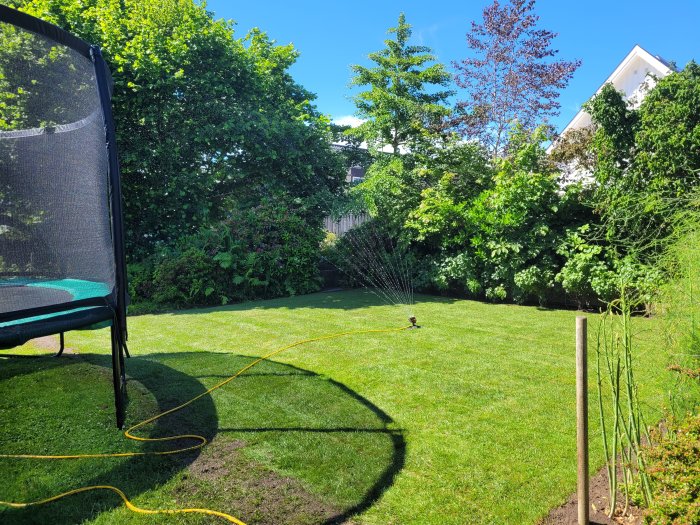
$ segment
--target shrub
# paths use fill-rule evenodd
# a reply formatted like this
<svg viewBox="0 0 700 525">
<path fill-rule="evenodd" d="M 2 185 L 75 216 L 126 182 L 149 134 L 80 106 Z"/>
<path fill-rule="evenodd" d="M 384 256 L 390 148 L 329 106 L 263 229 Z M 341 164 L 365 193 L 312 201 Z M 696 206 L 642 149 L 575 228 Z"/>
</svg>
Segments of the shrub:
<svg viewBox="0 0 700 525">
<path fill-rule="evenodd" d="M 214 226 L 202 229 L 196 234 L 183 237 L 172 247 L 161 249 L 158 254 L 140 263 L 130 265 L 130 293 L 135 306 L 151 303 L 160 307 L 182 307 L 215 305 L 250 299 L 275 297 L 307 293 L 317 290 L 320 282 L 318 267 L 319 247 L 323 239 L 323 232 L 320 225 L 310 225 L 300 216 L 284 207 L 267 202 L 248 210 L 231 212 L 227 219 Z"/>
<path fill-rule="evenodd" d="M 609 265 L 605 257 L 604 247 L 587 241 L 586 236 L 590 229 L 590 225 L 586 224 L 575 230 L 569 230 L 558 249 L 558 253 L 566 258 L 566 262 L 556 276 L 556 281 L 560 283 L 565 292 L 574 298 L 579 308 L 585 305 L 589 306 L 600 298 L 605 301 L 613 299 L 614 295 L 608 293 L 608 283 Z M 606 294 L 601 298 L 598 294 L 599 290 Z"/>
<path fill-rule="evenodd" d="M 477 297 L 481 295 L 483 290 L 477 276 L 476 260 L 465 253 L 460 253 L 454 256 L 449 256 L 442 258 L 436 266 L 436 270 L 434 276 L 434 281 L 440 290 L 454 290 L 456 286 L 458 292 L 466 293 L 470 296 Z"/>
<path fill-rule="evenodd" d="M 574 184 L 562 192 L 541 145 L 545 132 L 540 129 L 532 135 L 518 129 L 511 138 L 511 149 L 507 158 L 489 162 L 474 149 L 470 149 L 470 162 L 436 169 L 432 176 L 421 180 L 430 183 L 420 194 L 420 202 L 407 215 L 403 230 L 410 238 L 415 252 L 429 262 L 429 271 L 422 272 L 422 283 L 442 291 L 497 301 L 511 300 L 518 303 L 535 302 L 543 304 L 557 292 L 558 284 L 555 277 L 566 256 L 557 249 L 568 225 L 577 225 L 591 213 L 581 205 L 582 188 Z"/>
<path fill-rule="evenodd" d="M 162 304 L 169 304 L 181 306 L 204 304 L 210 303 L 208 299 L 218 287 L 216 281 L 221 278 L 219 274 L 216 262 L 200 250 L 193 247 L 173 258 L 166 258 L 155 268 L 153 276 L 153 298 L 155 302 Z"/>
<path fill-rule="evenodd" d="M 443 255 L 441 278 L 449 283 L 458 284 L 474 295 L 481 294 L 491 300 L 501 301 L 509 298 L 520 303 L 535 299 L 543 304 L 548 290 L 552 288 L 557 259 L 556 251 L 559 216 L 563 213 L 562 202 L 554 177 L 549 174 L 527 171 L 519 165 L 503 162 L 500 171 L 495 175 L 493 187 L 482 191 L 472 202 L 440 206 L 440 211 L 449 210 L 449 214 L 444 214 L 447 223 L 453 226 L 453 231 L 444 228 L 450 235 L 442 240 Z M 459 252 L 453 252 L 459 246 Z"/>
<path fill-rule="evenodd" d="M 514 297 L 517 302 L 522 302 L 529 297 L 536 297 L 542 307 L 546 301 L 547 293 L 554 287 L 554 274 L 552 270 L 548 268 L 543 268 L 533 265 L 515 274 L 514 278 L 515 290 Z"/>
<path fill-rule="evenodd" d="M 700 415 L 693 415 L 680 422 L 670 422 L 668 432 L 663 435 L 657 434 L 658 443 L 646 449 L 648 463 L 647 470 L 654 487 L 654 499 L 647 512 L 646 519 L 647 523 L 655 525 L 700 525 Z"/>
</svg>

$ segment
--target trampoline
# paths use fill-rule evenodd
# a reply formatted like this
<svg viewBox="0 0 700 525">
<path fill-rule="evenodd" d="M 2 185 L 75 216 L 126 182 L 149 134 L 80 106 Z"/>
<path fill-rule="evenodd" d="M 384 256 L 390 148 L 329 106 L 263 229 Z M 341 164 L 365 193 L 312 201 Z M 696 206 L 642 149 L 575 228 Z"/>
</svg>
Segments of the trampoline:
<svg viewBox="0 0 700 525">
<path fill-rule="evenodd" d="M 126 386 L 124 369 L 127 300 L 120 181 L 111 104 L 111 78 L 100 49 L 55 26 L 0 4 L 0 349 L 12 348 L 37 337 L 60 334 L 62 351 L 64 333 L 71 330 L 110 326 L 113 375 L 117 425 L 123 427 Z"/>
</svg>

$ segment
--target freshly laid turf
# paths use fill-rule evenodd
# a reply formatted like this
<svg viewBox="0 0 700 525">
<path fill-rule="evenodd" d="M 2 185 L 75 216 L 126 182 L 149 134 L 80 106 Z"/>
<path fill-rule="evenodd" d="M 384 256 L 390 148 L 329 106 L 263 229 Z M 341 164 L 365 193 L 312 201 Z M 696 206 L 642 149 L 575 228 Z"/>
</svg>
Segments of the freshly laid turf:
<svg viewBox="0 0 700 525">
<path fill-rule="evenodd" d="M 0 500 L 28 501 L 88 484 L 111 484 L 122 488 L 137 505 L 148 508 L 208 507 L 234 514 L 248 523 L 316 523 L 409 524 L 534 523 L 575 489 L 574 312 L 481 303 L 420 296 L 414 312 L 423 328 L 395 333 L 354 335 L 293 348 L 256 368 L 182 412 L 165 418 L 143 435 L 159 436 L 185 432 L 201 434 L 214 441 L 203 452 L 177 456 L 52 461 L 0 459 Z M 301 339 L 355 329 L 405 326 L 407 311 L 380 304 L 371 293 L 339 292 L 200 310 L 130 318 L 129 400 L 127 425 L 195 396 L 263 353 Z M 79 355 L 56 359 L 7 359 L 0 361 L 0 453 L 77 453 L 158 449 L 125 441 L 114 427 L 106 331 L 68 333 L 67 342 Z M 219 523 L 217 519 L 191 516 L 138 516 L 124 509 L 116 495 L 92 492 L 31 510 L 0 510 L 1 523 Z M 658 321 L 636 318 L 640 393 L 653 420 L 673 385 L 673 377 L 666 371 Z M 601 464 L 593 383 L 591 379 L 592 470 Z"/>
</svg>

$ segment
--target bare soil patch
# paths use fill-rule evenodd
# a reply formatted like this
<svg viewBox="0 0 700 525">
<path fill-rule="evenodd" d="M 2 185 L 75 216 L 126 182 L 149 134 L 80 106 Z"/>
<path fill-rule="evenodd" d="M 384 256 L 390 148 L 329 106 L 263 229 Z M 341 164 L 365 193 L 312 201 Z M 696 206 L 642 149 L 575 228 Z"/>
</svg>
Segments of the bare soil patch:
<svg viewBox="0 0 700 525">
<path fill-rule="evenodd" d="M 624 502 L 624 495 L 618 492 L 618 507 L 617 514 L 610 519 L 607 515 L 610 504 L 608 490 L 608 476 L 607 471 L 604 466 L 598 473 L 589 479 L 589 490 L 591 506 L 590 513 L 590 525 L 639 525 L 643 523 L 643 517 L 642 510 L 630 504 L 625 517 L 621 515 Z M 578 499 L 574 492 L 564 504 L 552 510 L 547 517 L 541 521 L 539 525 L 577 525 Z"/>
<path fill-rule="evenodd" d="M 59 335 L 52 335 L 33 339 L 31 341 L 32 345 L 38 349 L 45 350 L 53 352 L 58 352 L 60 345 Z M 67 344 L 64 350 L 63 355 L 70 354 L 76 354 L 75 350 Z"/>
<path fill-rule="evenodd" d="M 189 466 L 184 480 L 177 489 L 179 503 L 185 503 L 189 500 L 195 501 L 202 496 L 213 496 L 217 499 L 224 497 L 226 509 L 218 509 L 235 515 L 252 525 L 282 525 L 286 524 L 303 525 L 316 525 L 329 522 L 342 513 L 342 509 L 323 501 L 317 496 L 311 493 L 296 479 L 284 476 L 246 457 L 241 451 L 245 446 L 245 442 L 238 440 L 227 441 L 216 437 Z M 349 525 L 353 524 L 349 521 L 345 521 Z"/>
</svg>

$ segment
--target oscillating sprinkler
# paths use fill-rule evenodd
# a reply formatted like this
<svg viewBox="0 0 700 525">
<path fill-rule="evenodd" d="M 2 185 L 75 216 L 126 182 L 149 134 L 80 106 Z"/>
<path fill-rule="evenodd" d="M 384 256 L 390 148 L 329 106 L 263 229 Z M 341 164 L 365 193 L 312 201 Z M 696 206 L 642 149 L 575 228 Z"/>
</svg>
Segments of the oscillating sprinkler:
<svg viewBox="0 0 700 525">
<path fill-rule="evenodd" d="M 420 328 L 419 324 L 418 326 L 417 324 L 417 320 L 415 316 L 412 316 L 408 318 L 411 323 L 411 326 L 408 328 L 413 329 Z"/>
</svg>

